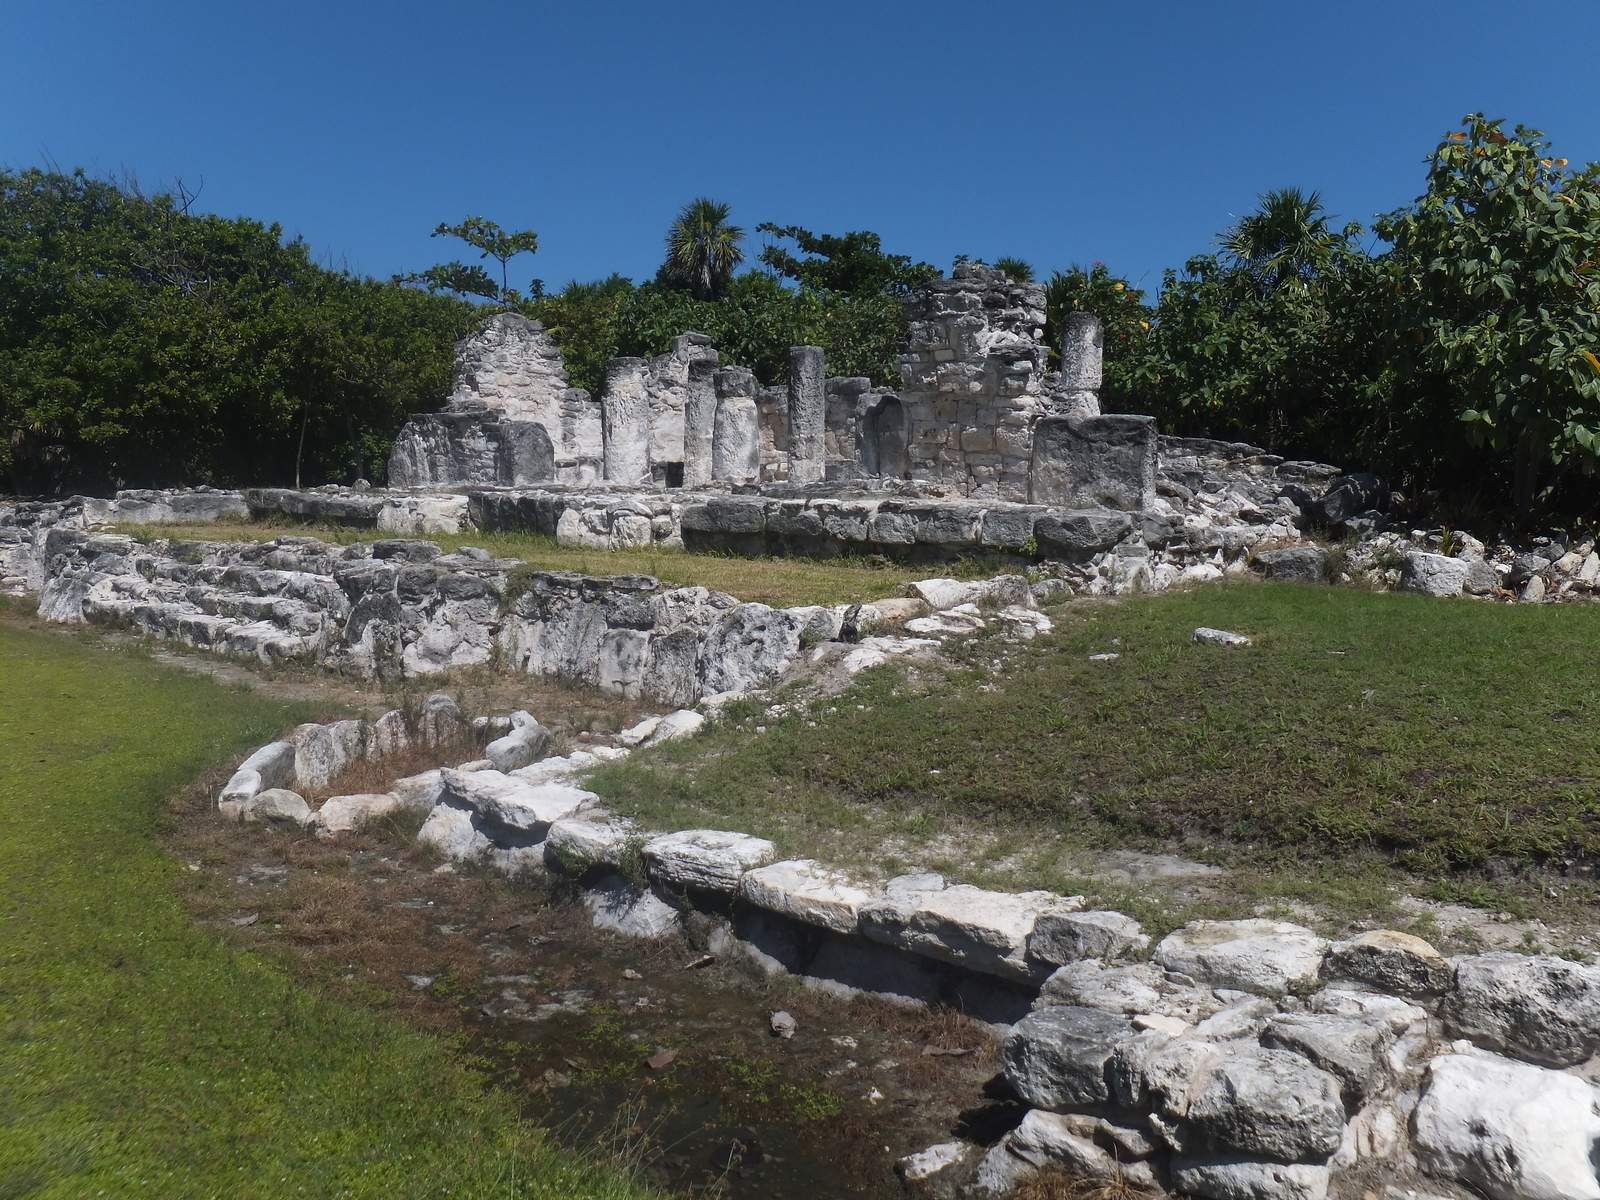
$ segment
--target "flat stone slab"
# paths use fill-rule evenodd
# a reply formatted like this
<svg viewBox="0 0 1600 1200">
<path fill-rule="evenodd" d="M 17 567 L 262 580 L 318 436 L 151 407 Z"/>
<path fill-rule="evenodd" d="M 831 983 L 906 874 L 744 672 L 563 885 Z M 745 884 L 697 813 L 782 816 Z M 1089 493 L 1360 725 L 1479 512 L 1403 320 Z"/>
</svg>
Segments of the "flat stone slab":
<svg viewBox="0 0 1600 1200">
<path fill-rule="evenodd" d="M 775 848 L 770 841 L 735 832 L 710 830 L 691 830 L 656 837 L 644 845 L 643 854 L 653 878 L 669 888 L 706 890 L 731 894 L 737 891 L 744 873 L 770 862 L 775 855 Z"/>
<path fill-rule="evenodd" d="M 1037 920 L 1046 913 L 1070 912 L 1082 907 L 1082 897 L 1066 898 L 1044 891 L 1013 894 L 989 891 L 968 885 L 945 886 L 940 876 L 910 876 L 891 881 L 885 894 L 860 910 L 860 930 L 870 939 L 977 971 L 1030 982 L 1048 973 L 1049 967 L 1026 959 L 1027 941 Z"/>
<path fill-rule="evenodd" d="M 1154 959 L 1167 969 L 1182 973 L 1208 985 L 1276 997 L 1315 986 L 1330 943 L 1302 926 L 1262 919 L 1232 921 L 1196 921 L 1168 935 L 1156 948 Z"/>
<path fill-rule="evenodd" d="M 812 860 L 791 860 L 757 868 L 743 874 L 738 894 L 747 902 L 791 918 L 844 934 L 856 932 L 860 907 L 873 898 L 874 893 L 855 885 L 842 873 L 825 867 Z"/>
<path fill-rule="evenodd" d="M 598 802 L 598 797 L 582 789 L 560 784 L 530 785 L 491 769 L 468 772 L 446 768 L 440 773 L 446 794 L 488 821 L 529 836 L 535 841 L 542 840 L 552 823 L 575 815 Z"/>
</svg>

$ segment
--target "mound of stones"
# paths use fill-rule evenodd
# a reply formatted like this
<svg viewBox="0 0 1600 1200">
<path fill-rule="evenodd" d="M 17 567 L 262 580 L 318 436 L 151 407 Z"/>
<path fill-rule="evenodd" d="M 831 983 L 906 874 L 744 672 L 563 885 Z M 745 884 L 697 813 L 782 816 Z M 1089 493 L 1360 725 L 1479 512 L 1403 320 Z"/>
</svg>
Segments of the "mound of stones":
<svg viewBox="0 0 1600 1200">
<path fill-rule="evenodd" d="M 508 873 L 552 872 L 577 881 L 597 927 L 650 938 L 678 930 L 687 904 L 724 917 L 711 947 L 842 995 L 859 989 L 906 1001 L 960 1000 L 1004 1023 L 1004 1080 L 1027 1114 L 993 1146 L 945 1142 L 901 1160 L 899 1170 L 914 1194 L 987 1200 L 1009 1195 L 1038 1171 L 1059 1167 L 1085 1179 L 1215 1200 L 1492 1197 L 1496 1200 L 1600 1200 L 1600 1109 L 1591 1079 L 1600 1042 L 1600 967 L 1552 956 L 1498 952 L 1447 958 L 1419 937 L 1384 929 L 1333 942 L 1300 925 L 1265 919 L 1190 922 L 1155 943 L 1124 913 L 1084 910 L 1082 897 L 989 891 L 924 873 L 870 885 L 813 860 L 777 861 L 772 842 L 732 830 L 650 832 L 603 813 L 579 773 L 637 747 L 695 734 L 704 718 L 687 710 L 648 720 L 617 738 L 621 745 L 542 757 L 550 737 L 526 712 L 473 724 L 442 694 L 412 715 L 304 726 L 246 759 L 218 799 L 223 812 L 248 822 L 295 821 L 330 836 L 399 809 L 425 816 L 418 838 L 452 861 L 481 861 Z M 465 743 L 476 733 L 484 757 L 398 781 L 383 795 L 334 796 L 313 812 L 292 787 L 322 788 L 349 764 L 417 739 Z"/>
</svg>

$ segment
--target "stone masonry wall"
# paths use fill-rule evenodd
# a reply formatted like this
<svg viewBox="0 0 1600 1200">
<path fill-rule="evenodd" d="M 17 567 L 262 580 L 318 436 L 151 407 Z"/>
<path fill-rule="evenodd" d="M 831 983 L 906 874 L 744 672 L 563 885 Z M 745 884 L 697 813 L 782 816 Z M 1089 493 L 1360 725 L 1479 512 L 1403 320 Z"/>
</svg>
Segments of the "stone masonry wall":
<svg viewBox="0 0 1600 1200">
<path fill-rule="evenodd" d="M 957 265 L 952 278 L 932 281 L 905 302 L 911 331 L 899 364 L 904 381 L 899 395 L 908 424 L 910 474 L 915 478 L 950 482 L 968 497 L 1026 501 L 1032 448 L 1031 423 L 1050 409 L 1044 385 L 1047 349 L 1042 339 L 1045 320 L 1043 287 L 1013 283 L 1000 271 L 973 264 Z"/>
</svg>

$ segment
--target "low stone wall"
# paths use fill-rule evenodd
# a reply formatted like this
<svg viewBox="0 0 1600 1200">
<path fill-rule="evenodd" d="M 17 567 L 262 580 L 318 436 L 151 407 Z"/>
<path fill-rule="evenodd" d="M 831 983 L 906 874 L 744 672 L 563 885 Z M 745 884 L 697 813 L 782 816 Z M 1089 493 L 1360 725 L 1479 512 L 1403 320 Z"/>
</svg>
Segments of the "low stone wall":
<svg viewBox="0 0 1600 1200">
<path fill-rule="evenodd" d="M 337 546 L 307 537 L 284 537 L 268 543 L 155 540 L 144 544 L 129 537 L 55 525 L 43 534 L 39 614 L 53 621 L 107 623 L 209 650 L 271 662 L 297 659 L 367 678 L 417 677 L 493 661 L 545 679 L 597 687 L 605 693 L 688 705 L 706 695 L 760 688 L 780 677 L 806 641 L 853 640 L 880 620 L 871 605 L 777 609 L 698 587 L 669 589 L 648 575 L 590 576 L 528 569 L 520 562 L 468 548 L 446 556 L 435 543 L 382 538 L 369 545 Z"/>
<path fill-rule="evenodd" d="M 293 787 L 320 788 L 374 748 L 464 733 L 469 723 L 447 696 L 432 697 L 413 727 L 396 711 L 370 724 L 307 725 L 246 759 L 218 799 L 223 813 L 246 822 L 295 821 L 329 837 L 401 808 L 427 814 L 417 839 L 449 859 L 574 880 L 596 926 L 635 937 L 663 937 L 681 929 L 687 905 L 712 917 L 711 952 L 843 997 L 866 991 L 902 1004 L 947 1004 L 1004 1027 L 1003 1080 L 1027 1112 L 995 1145 L 949 1141 L 899 1160 L 899 1170 L 917 1194 L 999 1200 L 1044 1168 L 1063 1168 L 1079 1178 L 1216 1200 L 1495 1196 L 1507 1200 L 1600 1198 L 1600 1109 L 1589 1066 L 1600 1045 L 1600 968 L 1554 956 L 1494 952 L 1447 958 L 1419 937 L 1382 929 L 1334 942 L 1301 925 L 1266 919 L 1190 922 L 1153 944 L 1136 920 L 1117 911 L 1086 911 L 1083 897 L 985 890 L 926 873 L 865 882 L 810 859 L 778 861 L 772 842 L 731 830 L 650 831 L 599 813 L 581 773 L 657 741 L 693 735 L 705 719 L 687 710 L 647 720 L 608 745 L 532 762 L 549 738 L 527 712 L 483 722 L 484 758 L 396 781 L 389 793 L 332 797 L 314 812 Z"/>
</svg>

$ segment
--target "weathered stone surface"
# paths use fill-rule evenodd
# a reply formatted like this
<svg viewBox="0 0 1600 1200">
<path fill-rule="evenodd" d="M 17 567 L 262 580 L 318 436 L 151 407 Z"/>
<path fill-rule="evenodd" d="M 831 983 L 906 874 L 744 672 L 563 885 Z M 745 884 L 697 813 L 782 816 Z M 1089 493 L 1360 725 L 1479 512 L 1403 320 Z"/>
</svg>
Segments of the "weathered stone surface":
<svg viewBox="0 0 1600 1200">
<path fill-rule="evenodd" d="M 294 786 L 297 782 L 295 774 L 295 745 L 291 742 L 272 742 L 252 753 L 240 766 L 220 793 L 219 801 L 241 803 L 248 800 L 262 790 Z"/>
<path fill-rule="evenodd" d="M 1481 559 L 1475 558 L 1468 561 L 1466 574 L 1462 586 L 1465 594 L 1477 596 L 1490 595 L 1501 587 L 1500 577 L 1490 565 Z"/>
<path fill-rule="evenodd" d="M 1106 1076 L 1106 1064 L 1119 1043 L 1136 1035 L 1131 1023 L 1122 1018 L 1096 1009 L 1062 1005 L 1036 1011 L 1017 1023 L 1003 1042 L 1006 1079 L 1019 1096 L 1035 1108 L 1060 1109 L 1106 1104 L 1111 1095 Z"/>
<path fill-rule="evenodd" d="M 1123 914 L 1110 911 L 1050 913 L 1039 916 L 1028 939 L 1027 950 L 1029 956 L 1054 964 L 1063 964 L 1085 958 L 1113 958 L 1135 949 L 1142 949 L 1150 943 L 1137 921 Z"/>
<path fill-rule="evenodd" d="M 1029 478 L 1029 499 L 1034 503 L 1065 507 L 1101 505 L 1122 509 L 1140 509 L 1154 500 L 1157 457 L 1157 432 L 1154 418 L 1134 415 L 1109 415 L 1088 417 L 1044 417 L 1035 423 L 1031 472 Z"/>
<path fill-rule="evenodd" d="M 1404 556 L 1400 585 L 1401 589 L 1436 597 L 1460 595 L 1467 579 L 1469 564 L 1461 559 L 1420 551 L 1409 551 Z"/>
<path fill-rule="evenodd" d="M 868 938 L 975 970 L 1021 980 L 1031 980 L 1048 970 L 1025 960 L 1027 939 L 1037 919 L 1044 913 L 1070 911 L 1081 906 L 1081 898 L 1063 898 L 1047 892 L 1009 893 L 993 892 L 966 885 L 945 887 L 939 876 L 910 876 L 892 880 L 884 895 L 863 906 L 859 913 L 861 930 Z"/>
<path fill-rule="evenodd" d="M 1319 519 L 1331 525 L 1337 525 L 1358 514 L 1370 511 L 1382 511 L 1389 506 L 1389 489 L 1381 477 L 1368 473 L 1354 473 L 1341 476 L 1332 481 L 1317 506 Z"/>
<path fill-rule="evenodd" d="M 1100 416 L 1099 392 L 1101 387 L 1104 328 L 1100 319 L 1093 314 L 1080 310 L 1065 313 L 1062 329 L 1060 390 L 1052 407 L 1065 415 Z"/>
<path fill-rule="evenodd" d="M 789 482 L 804 485 L 820 482 L 825 474 L 825 428 L 826 424 L 825 355 L 823 347 L 798 346 L 788 349 L 788 414 Z"/>
<path fill-rule="evenodd" d="M 392 793 L 360 793 L 349 795 L 330 797 L 311 818 L 311 823 L 324 832 L 331 833 L 354 830 L 365 822 L 400 810 L 403 806 L 401 799 Z"/>
<path fill-rule="evenodd" d="M 681 922 L 681 913 L 648 889 L 641 889 L 626 877 L 618 875 L 609 878 L 584 893 L 584 902 L 596 927 L 629 936 L 645 938 L 661 937 L 675 930 Z"/>
<path fill-rule="evenodd" d="M 1289 1163 L 1323 1161 L 1339 1147 L 1346 1119 L 1337 1080 L 1296 1054 L 1233 1042 L 1210 1064 L 1203 1079 L 1195 1085 L 1186 1112 L 1187 1121 L 1203 1140 L 1220 1149 Z"/>
<path fill-rule="evenodd" d="M 571 818 L 553 821 L 545 836 L 546 861 L 552 866 L 576 875 L 596 866 L 620 867 L 630 839 L 630 830 L 623 824 Z"/>
<path fill-rule="evenodd" d="M 972 1159 L 976 1149 L 971 1143 L 956 1141 L 932 1145 L 921 1151 L 899 1158 L 896 1162 L 896 1173 L 908 1183 L 920 1184 L 952 1170 L 957 1170 Z"/>
<path fill-rule="evenodd" d="M 1429 943 L 1415 936 L 1389 930 L 1377 930 L 1364 933 L 1351 940 L 1332 943 L 1323 971 L 1328 978 L 1355 980 L 1396 996 L 1424 997 L 1442 994 L 1451 987 L 1455 970 L 1452 964 Z"/>
<path fill-rule="evenodd" d="M 469 811 L 446 803 L 441 803 L 433 808 L 417 835 L 417 843 L 433 848 L 446 859 L 465 860 L 478 858 L 492 847 L 490 839 L 477 828 Z"/>
<path fill-rule="evenodd" d="M 533 843 L 542 840 L 551 823 L 574 816 L 597 802 L 596 795 L 581 789 L 555 783 L 533 786 L 492 769 L 467 772 L 445 768 L 440 773 L 447 798 L 480 815 L 484 821 L 524 836 Z"/>
<path fill-rule="evenodd" d="M 400 710 L 392 710 L 383 714 L 369 725 L 365 742 L 366 755 L 371 760 L 407 750 L 411 745 L 411 738 L 404 712 Z"/>
<path fill-rule="evenodd" d="M 652 745 L 693 736 L 705 724 L 706 718 L 701 714 L 692 710 L 680 709 L 661 718 L 644 744 Z"/>
<path fill-rule="evenodd" d="M 1347 1016 L 1300 1013 L 1279 1015 L 1273 1018 L 1262 1036 L 1263 1045 L 1297 1053 L 1339 1080 L 1343 1097 L 1353 1110 L 1388 1080 L 1389 1072 L 1385 1054 L 1400 1032 L 1380 1014 Z M 1426 1012 L 1413 1008 L 1417 1020 L 1426 1020 Z"/>
<path fill-rule="evenodd" d="M 943 578 L 914 581 L 910 586 L 919 599 L 935 610 L 948 610 L 964 604 L 975 602 L 981 594 L 981 589 L 976 583 Z"/>
<path fill-rule="evenodd" d="M 1582 1062 L 1600 1049 L 1600 967 L 1571 962 L 1552 956 L 1528 956 L 1507 951 L 1457 958 L 1454 988 L 1444 998 L 1442 1013 L 1448 1030 L 1455 1036 L 1470 1038 L 1475 1044 L 1534 1062 L 1560 1067 Z"/>
<path fill-rule="evenodd" d="M 753 869 L 741 876 L 739 895 L 747 902 L 794 919 L 845 934 L 856 932 L 859 908 L 873 897 L 873 893 L 852 883 L 845 875 L 812 860 L 792 860 Z"/>
<path fill-rule="evenodd" d="M 1133 529 L 1133 519 L 1128 513 L 1108 508 L 1086 508 L 1075 511 L 1043 513 L 1034 521 L 1034 531 L 1041 553 L 1048 557 L 1055 555 L 1075 555 L 1108 549 L 1130 535 Z"/>
<path fill-rule="evenodd" d="M 307 724 L 297 727 L 292 739 L 295 745 L 295 776 L 298 786 L 309 789 L 324 787 L 350 766 L 364 757 L 365 730 L 361 721 L 345 720 L 324 725 Z"/>
<path fill-rule="evenodd" d="M 1260 919 L 1235 921 L 1196 921 L 1169 935 L 1156 948 L 1154 959 L 1169 970 L 1179 971 L 1209 985 L 1274 996 L 1315 986 L 1329 943 L 1302 926 Z"/>
<path fill-rule="evenodd" d="M 1325 1165 L 1259 1162 L 1236 1156 L 1212 1158 L 1175 1157 L 1171 1167 L 1172 1183 L 1184 1193 L 1209 1200 L 1326 1200 L 1330 1180 L 1330 1169 Z"/>
<path fill-rule="evenodd" d="M 1005 1150 L 1035 1168 L 1059 1166 L 1081 1179 L 1109 1182 L 1116 1179 L 1133 1188 L 1152 1188 L 1156 1181 L 1150 1166 L 1143 1161 L 1123 1161 L 1095 1142 L 1092 1132 L 1099 1132 L 1105 1123 L 1072 1114 L 1061 1114 L 1034 1108 L 1001 1143 Z"/>
<path fill-rule="evenodd" d="M 429 811 L 441 801 L 444 787 L 441 770 L 435 769 L 413 776 L 397 780 L 390 790 L 406 809 L 416 811 Z"/>
<path fill-rule="evenodd" d="M 692 889 L 733 894 L 737 891 L 744 873 L 772 861 L 775 849 L 770 841 L 735 832 L 711 830 L 691 830 L 661 836 L 644 843 L 643 854 L 653 878 L 669 889 Z"/>
<path fill-rule="evenodd" d="M 241 809 L 242 819 L 248 823 L 288 823 L 304 825 L 312 819 L 312 811 L 304 798 L 297 793 L 283 788 L 273 788 L 260 791 L 243 802 Z"/>
<path fill-rule="evenodd" d="M 1464 1183 L 1497 1200 L 1600 1200 L 1600 1183 L 1596 1177 L 1596 1163 L 1600 1156 L 1600 1116 L 1596 1116 L 1594 1090 L 1574 1076 L 1487 1056 L 1450 1054 L 1433 1058 L 1413 1121 L 1416 1152 L 1429 1173 Z"/>
<path fill-rule="evenodd" d="M 549 746 L 551 736 L 549 731 L 538 723 L 532 716 L 520 710 L 512 715 L 513 729 L 504 736 L 491 741 L 485 749 L 485 755 L 493 764 L 497 771 L 508 773 L 530 765 L 544 755 Z"/>
<path fill-rule="evenodd" d="M 713 431 L 712 478 L 738 484 L 754 482 L 761 476 L 761 432 L 755 397 L 758 386 L 751 371 L 736 367 L 717 371 L 714 378 L 717 401 Z"/>
<path fill-rule="evenodd" d="M 1322 546 L 1308 545 L 1260 551 L 1255 554 L 1255 562 L 1263 568 L 1267 579 L 1273 581 L 1318 584 L 1326 582 L 1328 552 Z"/>
<path fill-rule="evenodd" d="M 1041 988 L 1036 1007 L 1064 1004 L 1090 1007 L 1129 1016 L 1156 1011 L 1162 1000 L 1162 972 L 1148 962 L 1108 967 L 1095 958 L 1069 963 L 1050 975 Z"/>
<path fill-rule="evenodd" d="M 1232 632 L 1202 626 L 1196 628 L 1191 636 L 1191 641 L 1195 643 L 1228 646 L 1249 646 L 1253 644 L 1249 637 Z"/>
<path fill-rule="evenodd" d="M 604 476 L 607 481 L 624 485 L 637 485 L 650 482 L 650 448 L 649 397 L 646 382 L 648 364 L 643 358 L 620 357 L 607 362 L 601 396 L 604 455 Z"/>
</svg>

